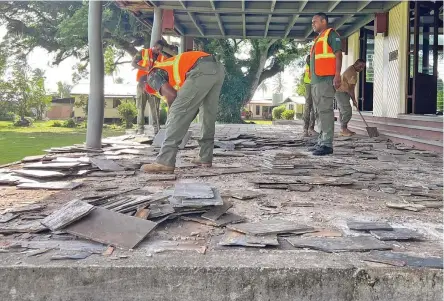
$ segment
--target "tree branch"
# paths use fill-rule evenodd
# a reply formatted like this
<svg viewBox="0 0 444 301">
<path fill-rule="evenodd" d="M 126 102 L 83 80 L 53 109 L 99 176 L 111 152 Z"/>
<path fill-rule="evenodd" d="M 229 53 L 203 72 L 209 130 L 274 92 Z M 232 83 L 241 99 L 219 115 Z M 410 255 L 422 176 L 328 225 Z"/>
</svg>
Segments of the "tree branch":
<svg viewBox="0 0 444 301">
<path fill-rule="evenodd" d="M 280 65 L 278 61 L 276 60 L 272 66 L 268 69 L 263 71 L 260 77 L 259 82 L 260 83 L 265 80 L 272 77 L 280 72 L 282 72 L 284 71 L 284 67 Z"/>
</svg>

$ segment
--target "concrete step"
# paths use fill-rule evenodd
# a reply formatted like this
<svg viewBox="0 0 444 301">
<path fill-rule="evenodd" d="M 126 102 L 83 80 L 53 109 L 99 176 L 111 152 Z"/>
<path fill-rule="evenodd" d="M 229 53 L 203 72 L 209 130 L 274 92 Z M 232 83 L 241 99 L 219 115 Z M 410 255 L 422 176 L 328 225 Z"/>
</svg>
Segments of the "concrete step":
<svg viewBox="0 0 444 301">
<path fill-rule="evenodd" d="M 37 257 L 29 257 L 18 264 L 16 254 L 1 254 L 0 267 L 0 300 L 11 301 L 15 300 L 44 301 L 54 300 L 63 301 L 143 301 L 147 300 L 154 301 L 178 300 L 185 301 L 275 301 L 420 301 L 430 301 L 441 300 L 443 291 L 443 270 L 423 268 L 391 267 L 362 261 L 366 254 L 348 253 L 331 254 L 322 252 L 304 251 L 232 251 L 210 252 L 204 255 L 196 252 L 176 252 L 158 253 L 150 256 L 136 249 L 127 259 L 111 260 L 98 254 L 81 261 L 50 261 L 48 253 Z"/>
</svg>

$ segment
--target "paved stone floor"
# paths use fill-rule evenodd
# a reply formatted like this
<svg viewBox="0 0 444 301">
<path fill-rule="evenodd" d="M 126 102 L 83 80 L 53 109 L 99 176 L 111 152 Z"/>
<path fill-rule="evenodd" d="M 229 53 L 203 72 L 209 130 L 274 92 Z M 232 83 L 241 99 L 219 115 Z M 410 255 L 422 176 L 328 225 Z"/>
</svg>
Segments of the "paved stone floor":
<svg viewBox="0 0 444 301">
<path fill-rule="evenodd" d="M 344 236 L 370 236 L 370 234 L 349 230 L 346 224 L 348 220 L 388 222 L 394 227 L 404 227 L 418 232 L 424 238 L 419 241 L 387 241 L 394 251 L 423 257 L 442 256 L 442 175 L 442 159 L 440 155 L 411 149 L 385 141 L 357 135 L 349 140 L 335 137 L 335 152 L 332 156 L 316 157 L 307 152 L 307 146 L 314 144 L 314 138 L 302 138 L 302 128 L 298 126 L 244 125 L 217 125 L 216 137 L 220 138 L 243 134 L 253 135 L 258 139 L 284 139 L 301 141 L 297 147 L 279 146 L 275 149 L 240 149 L 242 156 L 215 157 L 214 164 L 258 167 L 258 171 L 251 173 L 229 174 L 210 177 L 183 177 L 208 171 L 202 168 L 180 168 L 176 170 L 177 180 L 204 182 L 212 184 L 225 194 L 234 189 L 250 189 L 262 192 L 263 196 L 250 200 L 229 199 L 234 205 L 229 211 L 244 216 L 249 222 L 277 218 L 291 221 L 317 228 L 340 233 Z M 116 250 L 111 257 L 118 260 L 137 253 L 151 256 L 168 251 L 209 253 L 226 251 L 269 252 L 308 252 L 293 247 L 282 237 L 278 248 L 263 248 L 224 247 L 217 245 L 226 230 L 178 218 L 161 224 L 133 251 Z M 117 191 L 139 186 L 141 194 L 155 193 L 171 187 L 175 181 L 149 182 L 145 175 L 137 171 L 134 176 L 107 176 L 95 177 L 87 176 L 79 179 L 84 186 L 71 191 L 19 190 L 12 186 L 0 186 L 0 210 L 36 203 L 46 205 L 46 209 L 36 214 L 48 214 L 70 200 L 108 193 L 107 189 Z M 68 234 L 44 232 L 40 233 L 15 233 L 0 237 L 0 258 L 19 264 L 36 261 L 40 264 L 50 264 L 49 257 L 60 251 L 73 251 L 79 248 Z M 300 192 L 283 189 L 258 189 L 254 182 L 273 179 L 284 180 L 296 179 L 299 175 L 270 175 L 260 171 L 265 156 L 276 151 L 296 152 L 307 156 L 297 159 L 295 169 L 306 169 L 310 176 L 320 179 L 347 179 L 355 181 L 354 185 L 341 187 L 317 185 L 309 192 Z M 49 248 L 54 249 L 36 258 L 27 256 L 29 248 L 10 248 L 13 243 L 44 241 L 37 249 Z M 135 155 L 126 155 L 116 162 L 136 168 L 142 163 L 152 161 L 155 157 L 143 157 Z M 179 151 L 179 162 L 188 162 L 196 153 L 197 140 L 192 139 L 185 150 Z M 433 205 L 422 207 L 416 211 L 388 208 L 385 203 L 396 203 Z M 340 256 L 345 265 L 350 258 L 359 261 L 365 253 L 350 253 L 350 256 Z M 84 260 L 91 263 L 109 260 L 98 253 Z M 195 139 L 199 134 L 199 124 L 193 124 L 191 128 Z M 8 167 L 10 170 L 21 169 L 21 165 Z M 101 252 L 106 246 L 94 244 Z M 8 223 L 24 222 L 20 218 Z M 324 252 L 311 250 L 321 256 Z"/>
</svg>

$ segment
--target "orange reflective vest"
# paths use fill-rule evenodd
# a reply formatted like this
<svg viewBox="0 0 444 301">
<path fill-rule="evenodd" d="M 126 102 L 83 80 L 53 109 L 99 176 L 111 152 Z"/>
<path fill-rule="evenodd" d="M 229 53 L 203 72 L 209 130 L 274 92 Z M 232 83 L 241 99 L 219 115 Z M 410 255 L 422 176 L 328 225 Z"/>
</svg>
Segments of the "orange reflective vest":
<svg viewBox="0 0 444 301">
<path fill-rule="evenodd" d="M 330 32 L 335 29 L 329 28 L 320 33 L 315 40 L 310 52 L 315 58 L 315 62 L 314 71 L 317 76 L 334 76 L 336 72 L 336 57 L 332 49 L 328 43 L 328 39 Z"/>
<path fill-rule="evenodd" d="M 139 66 L 145 67 L 149 66 L 150 68 L 154 65 L 153 54 L 152 49 L 150 48 L 148 49 L 142 49 L 141 54 L 142 52 L 142 59 L 138 63 Z M 136 78 L 137 83 L 143 75 L 149 74 L 148 73 L 148 71 L 140 70 L 138 70 Z M 156 61 L 161 62 L 163 62 L 165 58 L 161 53 L 159 53 Z"/>
<path fill-rule="evenodd" d="M 183 85 L 186 78 L 186 74 L 194 65 L 198 59 L 202 57 L 209 56 L 210 54 L 200 51 L 189 51 L 167 59 L 162 62 L 155 62 L 154 66 L 148 73 L 155 69 L 162 69 L 168 73 L 168 77 L 169 83 L 176 91 L 180 89 Z M 146 90 L 149 94 L 154 95 L 161 98 L 159 91 L 156 91 L 147 84 L 146 85 Z"/>
</svg>

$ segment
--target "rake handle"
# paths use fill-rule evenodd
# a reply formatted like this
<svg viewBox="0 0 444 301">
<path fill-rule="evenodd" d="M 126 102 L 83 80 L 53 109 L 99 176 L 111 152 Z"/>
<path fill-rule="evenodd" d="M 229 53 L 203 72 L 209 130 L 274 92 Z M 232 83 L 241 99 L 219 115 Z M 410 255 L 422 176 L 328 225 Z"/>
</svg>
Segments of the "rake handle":
<svg viewBox="0 0 444 301">
<path fill-rule="evenodd" d="M 366 126 L 367 127 L 369 127 L 363 116 L 360 111 L 358 107 L 355 105 L 356 108 L 359 114 Z"/>
</svg>

